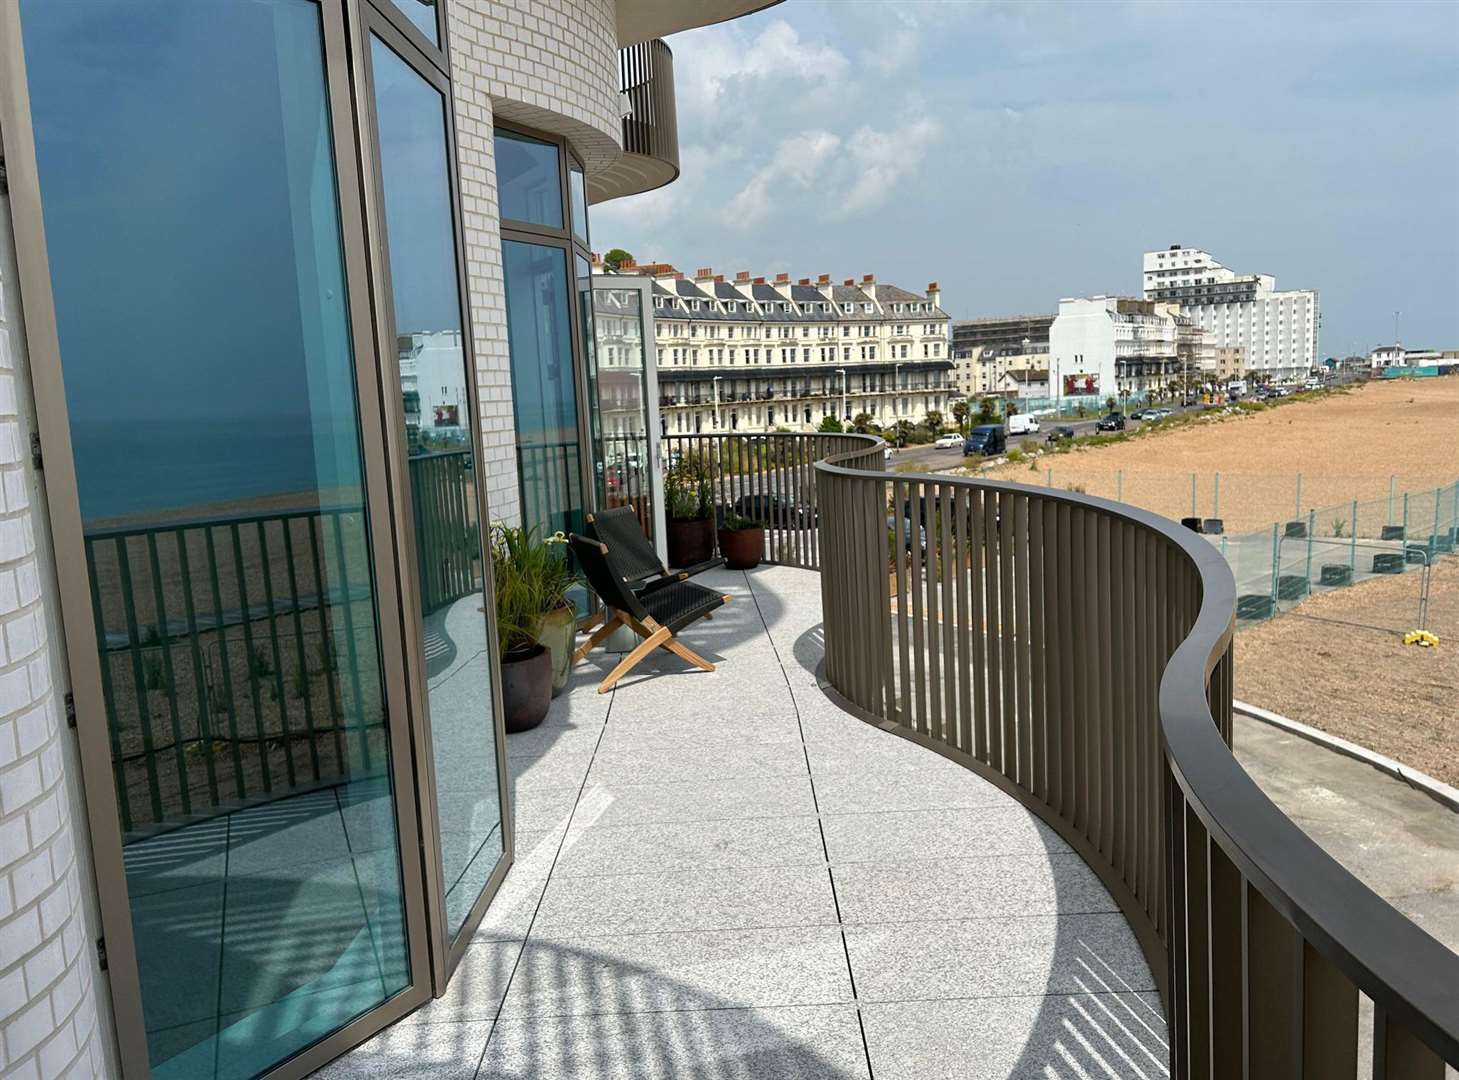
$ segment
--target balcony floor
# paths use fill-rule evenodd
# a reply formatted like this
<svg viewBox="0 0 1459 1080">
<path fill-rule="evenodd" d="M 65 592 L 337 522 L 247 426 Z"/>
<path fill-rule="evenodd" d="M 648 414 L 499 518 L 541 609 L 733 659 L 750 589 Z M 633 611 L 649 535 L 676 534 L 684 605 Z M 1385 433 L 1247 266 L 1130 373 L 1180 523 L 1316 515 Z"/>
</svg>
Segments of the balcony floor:
<svg viewBox="0 0 1459 1080">
<path fill-rule="evenodd" d="M 815 573 L 771 567 L 702 577 L 735 599 L 684 639 L 719 667 L 704 674 L 663 653 L 603 697 L 594 688 L 613 660 L 599 651 L 582 664 L 541 728 L 508 738 L 517 833 L 517 861 L 455 976 L 451 991 L 318 1074 L 336 1080 L 371 1077 L 508 1078 L 852 1078 L 1153 1077 L 1167 1075 L 1165 1025 L 1153 979 L 1131 930 L 1094 874 L 1042 823 L 995 787 L 944 758 L 844 714 L 818 688 L 820 581 Z"/>
</svg>

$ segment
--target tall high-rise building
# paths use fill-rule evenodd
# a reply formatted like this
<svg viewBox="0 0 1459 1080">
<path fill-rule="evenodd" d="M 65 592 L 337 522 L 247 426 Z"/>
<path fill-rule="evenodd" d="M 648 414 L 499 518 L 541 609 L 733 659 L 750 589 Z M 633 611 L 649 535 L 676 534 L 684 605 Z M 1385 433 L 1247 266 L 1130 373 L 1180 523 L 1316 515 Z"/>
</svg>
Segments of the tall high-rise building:
<svg viewBox="0 0 1459 1080">
<path fill-rule="evenodd" d="M 1271 274 L 1239 274 L 1223 265 L 1204 250 L 1172 245 L 1168 250 L 1147 252 L 1143 255 L 1143 287 L 1145 299 L 1179 304 L 1197 325 L 1208 332 L 1215 348 L 1243 348 L 1246 369 L 1249 374 L 1265 373 L 1274 381 L 1291 381 L 1302 377 L 1319 364 L 1319 306 L 1317 289 L 1277 290 Z"/>
</svg>

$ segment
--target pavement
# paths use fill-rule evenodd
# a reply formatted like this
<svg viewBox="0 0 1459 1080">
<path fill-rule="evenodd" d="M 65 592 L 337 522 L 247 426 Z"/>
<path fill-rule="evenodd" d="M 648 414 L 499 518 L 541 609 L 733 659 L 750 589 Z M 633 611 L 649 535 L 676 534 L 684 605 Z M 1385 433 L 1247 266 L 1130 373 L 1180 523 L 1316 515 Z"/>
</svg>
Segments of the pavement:
<svg viewBox="0 0 1459 1080">
<path fill-rule="evenodd" d="M 924 748 L 852 718 L 826 698 L 815 676 L 821 657 L 819 576 L 786 567 L 762 567 L 747 574 L 718 571 L 697 579 L 729 593 L 732 601 L 683 637 L 719 667 L 705 674 L 661 653 L 604 696 L 594 686 L 618 657 L 597 652 L 581 665 L 539 729 L 507 737 L 516 822 L 517 860 L 470 945 L 447 993 L 320 1072 L 329 1080 L 424 1077 L 521 1080 L 696 1077 L 705 1080 L 1003 1080 L 1008 1077 L 1099 1076 L 1107 1080 L 1168 1076 L 1166 1030 L 1154 981 L 1128 924 L 1094 873 L 1042 822 L 987 781 Z"/>
<path fill-rule="evenodd" d="M 1248 717 L 1235 717 L 1234 749 L 1238 760 L 1279 808 L 1342 865 L 1451 950 L 1459 952 L 1459 814 L 1405 783 L 1366 764 Z"/>
</svg>

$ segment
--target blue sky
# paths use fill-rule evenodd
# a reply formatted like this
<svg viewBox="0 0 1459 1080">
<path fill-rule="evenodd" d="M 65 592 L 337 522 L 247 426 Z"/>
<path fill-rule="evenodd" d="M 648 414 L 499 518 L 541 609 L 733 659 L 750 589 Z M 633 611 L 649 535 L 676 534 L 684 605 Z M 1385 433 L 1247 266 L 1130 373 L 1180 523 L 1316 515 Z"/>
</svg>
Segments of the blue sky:
<svg viewBox="0 0 1459 1080">
<path fill-rule="evenodd" d="M 1138 292 L 1141 252 L 1176 244 L 1205 248 L 1236 271 L 1274 274 L 1279 287 L 1321 290 L 1323 355 L 1361 350 L 1392 339 L 1396 309 L 1405 344 L 1459 349 L 1459 3 L 995 3 L 791 0 L 754 16 L 674 37 L 683 176 L 667 188 L 594 208 L 593 242 L 680 267 L 844 278 L 869 273 L 912 289 L 939 280 L 945 306 L 956 318 L 1054 310 L 1061 296 Z"/>
</svg>

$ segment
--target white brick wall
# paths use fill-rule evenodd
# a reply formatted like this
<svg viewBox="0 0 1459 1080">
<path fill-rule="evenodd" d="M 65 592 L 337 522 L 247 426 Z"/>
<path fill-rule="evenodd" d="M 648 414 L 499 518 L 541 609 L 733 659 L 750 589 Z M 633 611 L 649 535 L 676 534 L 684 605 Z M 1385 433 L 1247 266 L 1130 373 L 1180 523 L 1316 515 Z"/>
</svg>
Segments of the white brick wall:
<svg viewBox="0 0 1459 1080">
<path fill-rule="evenodd" d="M 484 475 L 492 517 L 516 523 L 520 517 L 492 126 L 497 117 L 565 136 L 583 160 L 590 175 L 622 154 L 614 0 L 455 0 L 447 6 L 469 293 L 485 458 Z"/>
<path fill-rule="evenodd" d="M 93 885 L 85 848 L 77 848 L 75 819 L 81 814 L 80 775 L 74 740 L 65 726 L 52 671 L 60 671 L 60 651 L 50 649 L 52 631 L 41 582 L 54 580 L 36 541 L 38 482 L 29 457 L 29 385 L 8 199 L 0 198 L 0 1074 L 8 1080 L 45 1080 L 109 1075 L 102 1048 L 110 1042 L 98 1024 Z"/>
</svg>

